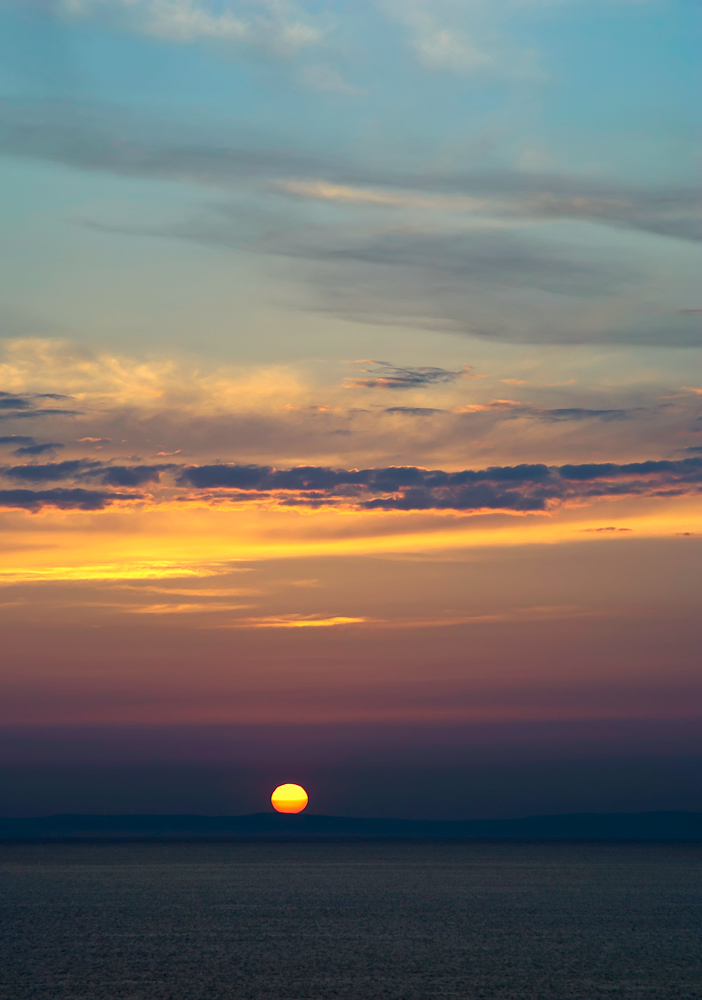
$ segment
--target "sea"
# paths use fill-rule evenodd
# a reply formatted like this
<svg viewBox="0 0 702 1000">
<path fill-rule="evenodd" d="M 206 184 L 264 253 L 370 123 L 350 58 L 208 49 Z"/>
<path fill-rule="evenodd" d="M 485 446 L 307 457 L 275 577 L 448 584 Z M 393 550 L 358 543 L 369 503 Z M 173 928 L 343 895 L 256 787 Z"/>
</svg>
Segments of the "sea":
<svg viewBox="0 0 702 1000">
<path fill-rule="evenodd" d="M 0 998 L 8 1000 L 445 1000 L 702 1000 L 702 844 L 612 843 L 385 842 L 333 843 L 8 843 L 0 845 Z"/>
</svg>

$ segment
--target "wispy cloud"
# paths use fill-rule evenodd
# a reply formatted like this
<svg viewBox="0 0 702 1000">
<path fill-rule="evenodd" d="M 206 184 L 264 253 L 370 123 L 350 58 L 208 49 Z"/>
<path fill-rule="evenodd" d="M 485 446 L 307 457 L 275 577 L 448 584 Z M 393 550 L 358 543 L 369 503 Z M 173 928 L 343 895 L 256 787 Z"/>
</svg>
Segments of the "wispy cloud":
<svg viewBox="0 0 702 1000">
<path fill-rule="evenodd" d="M 176 604 L 172 603 L 137 605 L 115 605 L 126 612 L 138 614 L 161 615 L 184 614 L 205 614 L 229 612 L 241 610 L 251 607 L 251 605 L 241 604 L 229 604 L 213 601 L 197 603 L 192 602 Z"/>
<path fill-rule="evenodd" d="M 343 204 L 385 208 L 417 209 L 430 211 L 451 212 L 469 212 L 494 210 L 496 206 L 488 199 L 474 198 L 458 195 L 446 195 L 356 186 L 345 184 L 336 184 L 321 180 L 290 179 L 277 181 L 271 184 L 273 190 L 302 198 Z"/>
<path fill-rule="evenodd" d="M 70 416 L 79 414 L 77 410 L 43 406 L 43 401 L 47 399 L 56 400 L 64 399 L 69 397 L 54 393 L 28 394 L 19 395 L 11 392 L 0 391 L 0 420 L 27 419 L 52 416 Z M 3 439 L 6 443 L 13 438 L 6 435 Z"/>
<path fill-rule="evenodd" d="M 340 616 L 330 616 L 289 614 L 291 615 L 269 616 L 255 618 L 239 619 L 228 627 L 251 628 L 311 628 L 356 625 L 369 623 L 373 620 L 365 617 Z"/>
<path fill-rule="evenodd" d="M 543 78 L 543 71 L 539 68 L 538 52 L 514 42 L 514 24 L 519 21 L 523 23 L 533 11 L 543 15 L 544 8 L 561 6 L 565 3 L 576 4 L 584 0 L 380 0 L 380 7 L 404 28 L 408 45 L 420 64 L 428 71 L 445 71 L 462 75 L 487 74 Z M 647 0 L 604 0 L 635 8 Z"/>
<path fill-rule="evenodd" d="M 446 615 L 424 618 L 420 616 L 405 617 L 329 616 L 291 614 L 244 618 L 239 618 L 221 627 L 228 628 L 309 628 L 343 626 L 359 626 L 397 630 L 407 630 L 419 628 L 442 628 L 473 624 L 496 624 L 508 622 L 521 622 L 544 621 L 592 616 L 593 612 L 573 606 L 557 605 L 513 608 L 506 611 L 476 615 Z"/>
<path fill-rule="evenodd" d="M 462 214 L 473 218 L 486 228 L 493 228 L 500 224 L 513 226 L 531 221 L 585 220 L 612 227 L 638 229 L 666 236 L 695 241 L 702 239 L 700 192 L 694 187 L 665 190 L 635 189 L 586 178 L 567 177 L 540 173 L 495 171 L 492 175 L 472 174 L 423 175 L 420 188 L 407 189 L 400 178 L 385 187 L 333 183 L 322 179 L 293 179 L 276 181 L 273 186 L 275 190 L 300 198 L 351 205 Z M 679 315 L 699 315 L 700 309 L 676 310 Z"/>
<path fill-rule="evenodd" d="M 374 388 L 397 389 L 419 388 L 425 386 L 455 382 L 457 379 L 482 377 L 473 373 L 471 366 L 465 365 L 457 370 L 450 370 L 437 367 L 405 367 L 382 361 L 357 361 L 357 365 L 369 364 L 373 367 L 361 369 L 365 376 L 347 380 L 345 384 L 347 388 Z"/>
<path fill-rule="evenodd" d="M 13 454 L 17 456 L 38 456 L 56 451 L 65 447 L 64 443 L 56 442 L 46 442 L 48 443 L 26 445 L 16 449 Z"/>
<path fill-rule="evenodd" d="M 302 49 L 319 43 L 323 35 L 322 26 L 315 16 L 290 0 L 259 0 L 253 3 L 242 0 L 229 0 L 222 5 L 195 0 L 53 0 L 51 6 L 58 15 L 70 18 L 94 18 L 106 23 L 174 43 L 186 43 L 209 39 L 263 50 L 282 57 L 292 57 Z"/>
<path fill-rule="evenodd" d="M 0 567 L 0 584 L 6 585 L 60 582 L 95 582 L 184 579 L 203 579 L 243 571 L 241 567 L 234 566 L 230 563 L 210 564 L 192 561 L 153 558 L 148 560 L 125 559 L 118 562 L 84 562 L 77 565 L 64 565 L 41 567 Z"/>
<path fill-rule="evenodd" d="M 506 71 L 507 66 L 502 64 L 501 53 L 493 38 L 479 36 L 487 34 L 481 15 L 485 9 L 483 4 L 474 0 L 460 5 L 443 1 L 430 4 L 423 0 L 384 0 L 382 7 L 406 29 L 408 43 L 421 65 L 428 70 L 444 70 L 461 74 L 471 74 L 488 70 Z"/>
</svg>

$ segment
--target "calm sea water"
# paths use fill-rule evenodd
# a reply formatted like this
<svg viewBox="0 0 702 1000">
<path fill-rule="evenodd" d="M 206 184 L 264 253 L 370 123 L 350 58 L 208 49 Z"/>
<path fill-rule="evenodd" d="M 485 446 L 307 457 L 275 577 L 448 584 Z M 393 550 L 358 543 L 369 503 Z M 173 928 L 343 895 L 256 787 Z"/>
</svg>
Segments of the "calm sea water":
<svg viewBox="0 0 702 1000">
<path fill-rule="evenodd" d="M 702 998 L 702 847 L 652 845 L 361 843 L 357 844 L 204 844 L 0 845 L 0 997 L 4 1000 L 293 1000 L 454 1000 L 661 1000 Z"/>
</svg>

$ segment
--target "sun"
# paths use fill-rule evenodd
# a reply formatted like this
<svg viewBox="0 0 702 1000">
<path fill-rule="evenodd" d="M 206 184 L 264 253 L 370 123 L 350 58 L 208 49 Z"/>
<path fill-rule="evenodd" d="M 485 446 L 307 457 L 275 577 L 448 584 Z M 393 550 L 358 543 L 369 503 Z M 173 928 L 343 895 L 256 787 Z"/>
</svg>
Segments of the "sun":
<svg viewBox="0 0 702 1000">
<path fill-rule="evenodd" d="M 304 788 L 297 784 L 287 783 L 276 787 L 271 796 L 271 802 L 275 811 L 283 813 L 298 813 L 304 810 L 308 803 L 308 796 Z"/>
</svg>

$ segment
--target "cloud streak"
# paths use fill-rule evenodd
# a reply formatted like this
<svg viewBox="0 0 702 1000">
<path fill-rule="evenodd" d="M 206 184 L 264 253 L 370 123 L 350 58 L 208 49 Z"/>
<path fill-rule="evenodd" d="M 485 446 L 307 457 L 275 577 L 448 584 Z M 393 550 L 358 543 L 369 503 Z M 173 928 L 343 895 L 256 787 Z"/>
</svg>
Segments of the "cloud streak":
<svg viewBox="0 0 702 1000">
<path fill-rule="evenodd" d="M 128 30 L 173 43 L 189 43 L 205 40 L 217 41 L 261 50 L 283 58 L 290 58 L 305 48 L 319 43 L 323 35 L 321 26 L 312 15 L 290 0 L 259 0 L 254 4 L 230 0 L 222 6 L 194 0 L 86 0 L 54 0 L 49 7 L 60 16 L 76 19 L 95 19 L 110 26 Z"/>
<path fill-rule="evenodd" d="M 69 479 L 80 481 L 97 481 L 106 486 L 123 487 L 136 487 L 159 482 L 161 472 L 174 467 L 170 465 L 150 466 L 143 465 L 133 466 L 108 465 L 88 459 L 78 459 L 57 463 L 20 465 L 0 468 L 0 472 L 8 478 L 25 482 L 57 482 Z"/>
<path fill-rule="evenodd" d="M 471 366 L 463 366 L 458 370 L 449 370 L 437 367 L 408 367 L 396 366 L 389 362 L 379 361 L 371 361 L 372 368 L 361 369 L 367 377 L 350 379 L 345 383 L 348 388 L 375 388 L 398 389 L 420 388 L 433 385 L 451 383 L 461 378 L 480 377 L 472 374 Z M 361 365 L 370 362 L 356 362 Z"/>
<path fill-rule="evenodd" d="M 117 501 L 132 501 L 142 499 L 142 495 L 134 494 L 107 493 L 82 489 L 57 489 L 38 491 L 23 489 L 0 490 L 0 507 L 22 509 L 31 512 L 37 512 L 46 508 L 52 508 L 62 510 L 100 511 Z"/>
<path fill-rule="evenodd" d="M 147 129 L 163 138 L 145 140 L 145 129 L 115 109 L 67 102 L 5 99 L 0 102 L 0 149 L 3 153 L 66 163 L 77 167 L 139 177 L 154 177 L 230 188 L 252 180 L 266 183 L 268 190 L 300 200 L 331 202 L 362 207 L 417 209 L 524 221 L 583 220 L 609 227 L 622 227 L 689 241 L 702 241 L 700 187 L 691 185 L 644 186 L 585 176 L 503 169 L 480 171 L 388 168 L 381 165 L 362 165 L 332 152 L 303 154 L 288 148 L 259 144 L 233 145 L 230 140 L 204 145 L 195 133 L 179 132 L 179 141 L 169 141 L 162 128 Z"/>
<path fill-rule="evenodd" d="M 351 506 L 361 510 L 427 510 L 544 512 L 570 501 L 584 502 L 604 497 L 635 496 L 695 495 L 702 491 L 702 458 L 617 464 L 613 463 L 549 466 L 543 464 L 511 466 L 453 472 L 407 467 L 392 467 L 380 469 L 340 470 L 318 467 L 302 467 L 285 470 L 259 466 L 214 465 L 182 468 L 177 479 L 178 485 L 204 490 L 232 490 L 244 497 L 276 498 L 281 505 L 303 505 L 313 507 L 331 505 Z"/>
</svg>

